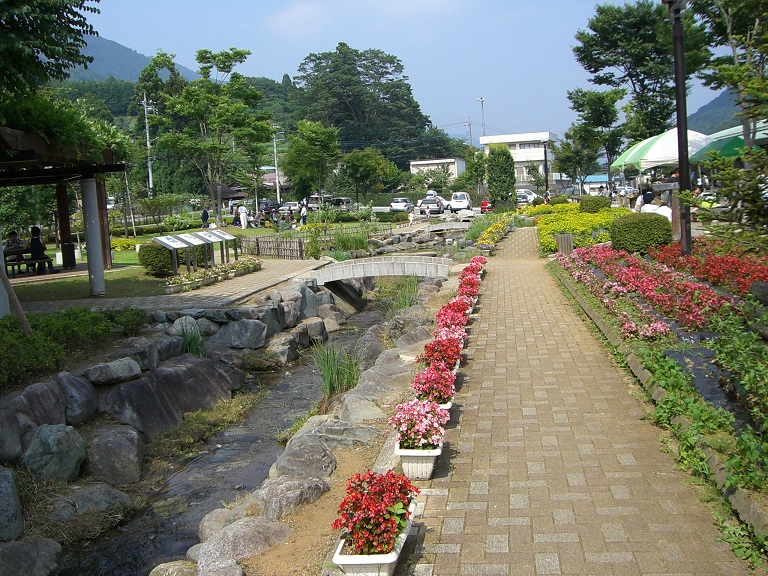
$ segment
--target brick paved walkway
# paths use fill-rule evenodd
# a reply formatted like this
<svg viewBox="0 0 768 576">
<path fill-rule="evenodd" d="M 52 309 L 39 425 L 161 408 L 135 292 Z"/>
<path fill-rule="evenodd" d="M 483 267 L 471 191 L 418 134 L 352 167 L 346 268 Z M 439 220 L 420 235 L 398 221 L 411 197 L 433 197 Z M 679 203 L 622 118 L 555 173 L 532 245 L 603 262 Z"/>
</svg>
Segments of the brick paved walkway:
<svg viewBox="0 0 768 576">
<path fill-rule="evenodd" d="M 100 309 L 135 307 L 147 310 L 178 310 L 188 308 L 214 308 L 229 307 L 246 299 L 256 293 L 274 287 L 295 277 L 307 275 L 309 271 L 325 265 L 326 261 L 304 260 L 280 260 L 262 259 L 262 269 L 254 273 L 221 282 L 186 293 L 132 298 L 93 298 L 77 300 L 26 302 L 22 304 L 26 312 L 45 312 L 64 309 L 75 306 L 84 306 Z"/>
<path fill-rule="evenodd" d="M 595 339 L 544 268 L 545 261 L 535 254 L 535 228 L 517 229 L 502 244 L 499 254 L 489 260 L 479 302 L 481 307 L 471 327 L 469 351 L 472 360 L 461 371 L 464 377 L 452 414 L 453 423 L 449 424 L 444 452 L 432 481 L 419 483 L 424 489 L 423 538 L 409 562 L 414 576 L 586 574 L 730 575 L 747 573 L 719 537 L 711 515 L 686 483 L 687 475 L 675 469 L 672 455 L 660 452 L 659 431 L 643 419 L 643 406 L 629 394 L 630 381 Z"/>
</svg>

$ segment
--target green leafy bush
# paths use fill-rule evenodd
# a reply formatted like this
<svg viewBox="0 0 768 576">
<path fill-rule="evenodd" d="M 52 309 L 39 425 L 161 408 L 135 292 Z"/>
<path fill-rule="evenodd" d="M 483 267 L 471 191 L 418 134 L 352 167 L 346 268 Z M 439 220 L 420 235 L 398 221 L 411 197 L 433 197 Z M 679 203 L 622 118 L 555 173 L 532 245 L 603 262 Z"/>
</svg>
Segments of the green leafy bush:
<svg viewBox="0 0 768 576">
<path fill-rule="evenodd" d="M 337 250 L 347 251 L 352 250 L 363 250 L 368 248 L 368 239 L 366 234 L 362 233 L 340 233 L 334 236 L 334 245 Z"/>
<path fill-rule="evenodd" d="M 581 212 L 596 213 L 603 209 L 611 207 L 611 202 L 609 198 L 602 196 L 584 196 L 579 203 L 579 209 Z"/>
<path fill-rule="evenodd" d="M 66 310 L 53 312 L 49 314 L 42 314 L 30 315 L 29 322 L 32 329 L 40 331 L 53 341 L 61 343 L 69 353 L 84 349 L 89 343 L 103 340 L 111 334 L 113 326 L 109 319 L 102 313 L 92 311 L 85 307 L 74 307 Z"/>
<path fill-rule="evenodd" d="M 120 326 L 123 332 L 127 336 L 136 336 L 142 327 L 146 325 L 148 320 L 146 312 L 142 309 L 130 307 L 113 309 L 104 312 L 113 324 Z"/>
<path fill-rule="evenodd" d="M 175 216 L 168 216 L 163 220 L 162 224 L 162 228 L 167 231 L 176 231 L 185 230 L 190 228 L 194 225 L 189 220 Z"/>
<path fill-rule="evenodd" d="M 408 220 L 408 212 L 380 212 L 376 214 L 376 219 L 381 222 L 390 222 L 394 223 L 407 222 Z"/>
<path fill-rule="evenodd" d="M 663 215 L 651 213 L 632 213 L 621 217 L 610 224 L 610 237 L 613 248 L 631 253 L 638 252 L 645 254 L 650 247 L 671 243 L 673 238 L 671 222 Z"/>
<path fill-rule="evenodd" d="M 166 248 L 157 244 L 153 243 L 151 244 L 143 244 L 140 248 L 138 254 L 139 263 L 152 275 L 160 277 L 172 275 L 173 267 L 170 251 Z"/>
<path fill-rule="evenodd" d="M 137 243 L 135 240 L 126 238 L 116 238 L 112 237 L 110 241 L 111 249 L 118 252 L 135 250 Z"/>
<path fill-rule="evenodd" d="M 550 205 L 567 204 L 568 202 L 568 197 L 565 195 L 556 195 L 551 197 L 550 201 Z"/>
</svg>

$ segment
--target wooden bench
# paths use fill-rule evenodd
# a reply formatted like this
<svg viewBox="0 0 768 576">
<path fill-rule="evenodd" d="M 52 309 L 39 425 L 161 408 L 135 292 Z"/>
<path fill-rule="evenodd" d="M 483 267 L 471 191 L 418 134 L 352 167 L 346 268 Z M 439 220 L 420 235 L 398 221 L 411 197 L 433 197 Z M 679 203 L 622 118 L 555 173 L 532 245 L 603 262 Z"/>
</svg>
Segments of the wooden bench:
<svg viewBox="0 0 768 576">
<path fill-rule="evenodd" d="M 37 268 L 39 264 L 47 265 L 48 262 L 52 262 L 51 258 L 46 256 L 44 259 L 26 259 L 22 261 L 10 260 L 7 258 L 10 256 L 25 255 L 31 255 L 31 249 L 27 248 L 22 248 L 20 249 L 4 249 L 3 253 L 5 269 L 7 275 L 10 268 L 11 275 L 15 277 L 16 273 L 15 269 L 18 268 L 19 273 L 21 273 L 21 266 L 27 265 L 27 272 Z"/>
</svg>

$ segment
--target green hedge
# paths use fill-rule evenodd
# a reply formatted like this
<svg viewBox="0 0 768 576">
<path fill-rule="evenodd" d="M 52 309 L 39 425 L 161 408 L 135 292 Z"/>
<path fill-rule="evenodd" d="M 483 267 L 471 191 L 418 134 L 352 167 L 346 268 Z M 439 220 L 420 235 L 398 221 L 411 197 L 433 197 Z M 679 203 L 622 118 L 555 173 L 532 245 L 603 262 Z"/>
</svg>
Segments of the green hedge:
<svg viewBox="0 0 768 576">
<path fill-rule="evenodd" d="M 390 222 L 394 223 L 407 222 L 409 218 L 407 212 L 378 212 L 375 214 L 377 221 L 383 222 Z"/>
<path fill-rule="evenodd" d="M 173 273 L 173 265 L 170 250 L 156 243 L 141 245 L 138 254 L 138 258 L 140 265 L 144 267 L 151 275 L 159 277 L 168 276 Z"/>
<path fill-rule="evenodd" d="M 579 203 L 579 209 L 581 212 L 596 213 L 603 209 L 611 207 L 611 201 L 609 198 L 602 196 L 584 196 Z"/>
<path fill-rule="evenodd" d="M 672 243 L 673 238 L 671 222 L 663 215 L 651 213 L 632 213 L 615 220 L 610 227 L 610 235 L 612 247 L 618 250 L 625 250 L 630 253 L 646 253 L 649 247 Z"/>
</svg>

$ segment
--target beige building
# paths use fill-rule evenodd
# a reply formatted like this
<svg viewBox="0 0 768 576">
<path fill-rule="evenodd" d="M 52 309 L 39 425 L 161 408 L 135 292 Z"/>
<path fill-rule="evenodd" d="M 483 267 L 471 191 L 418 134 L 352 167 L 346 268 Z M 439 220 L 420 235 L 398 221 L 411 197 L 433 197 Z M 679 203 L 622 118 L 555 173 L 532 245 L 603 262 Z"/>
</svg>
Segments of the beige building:
<svg viewBox="0 0 768 576">
<path fill-rule="evenodd" d="M 535 132 L 531 133 L 523 133 L 488 136 L 481 136 L 479 140 L 486 154 L 488 154 L 490 144 L 502 144 L 508 147 L 515 162 L 517 188 L 530 187 L 526 167 L 532 163 L 537 165 L 539 171 L 543 174 L 546 167 L 550 189 L 554 189 L 555 181 L 552 171 L 553 152 L 550 145 L 557 140 L 556 134 L 549 132 Z"/>
<path fill-rule="evenodd" d="M 410 162 L 410 173 L 415 174 L 423 173 L 432 170 L 443 170 L 447 169 L 450 176 L 451 181 L 455 180 L 458 176 L 465 172 L 466 166 L 464 159 L 460 158 L 446 158 L 444 159 L 418 160 Z"/>
</svg>

